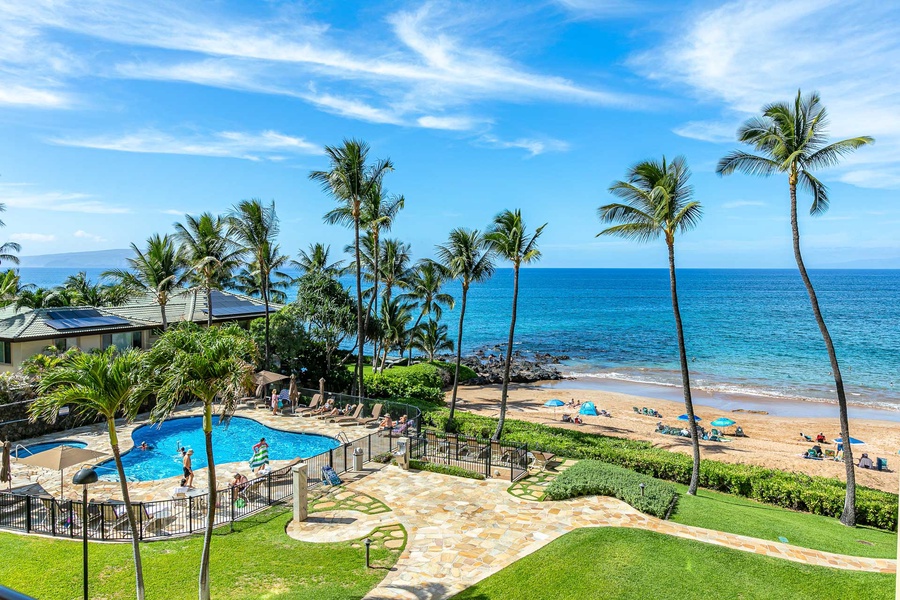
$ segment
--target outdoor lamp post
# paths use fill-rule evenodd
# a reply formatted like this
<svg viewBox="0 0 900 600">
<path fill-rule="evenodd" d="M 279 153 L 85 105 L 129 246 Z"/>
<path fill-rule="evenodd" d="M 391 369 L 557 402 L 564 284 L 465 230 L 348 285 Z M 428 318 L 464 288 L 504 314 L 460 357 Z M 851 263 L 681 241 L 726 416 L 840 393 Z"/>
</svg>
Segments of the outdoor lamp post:
<svg viewBox="0 0 900 600">
<path fill-rule="evenodd" d="M 645 496 L 644 495 L 645 484 L 643 482 L 639 484 L 641 497 Z"/>
<path fill-rule="evenodd" d="M 88 521 L 88 485 L 98 481 L 98 476 L 92 467 L 83 467 L 73 476 L 73 483 L 77 485 L 81 485 L 83 490 L 83 506 L 82 519 L 83 541 L 83 599 L 88 600 L 88 529 L 87 525 Z"/>
<path fill-rule="evenodd" d="M 367 569 L 370 568 L 370 548 L 372 540 L 367 537 L 364 541 L 365 546 L 366 564 Z"/>
</svg>

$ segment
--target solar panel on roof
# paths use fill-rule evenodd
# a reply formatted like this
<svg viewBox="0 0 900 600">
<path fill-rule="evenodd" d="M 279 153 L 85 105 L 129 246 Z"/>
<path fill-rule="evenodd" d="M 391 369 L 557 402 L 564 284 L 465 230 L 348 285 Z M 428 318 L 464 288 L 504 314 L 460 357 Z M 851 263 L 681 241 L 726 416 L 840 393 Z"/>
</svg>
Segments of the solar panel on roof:
<svg viewBox="0 0 900 600">
<path fill-rule="evenodd" d="M 58 331 L 62 331 L 109 326 L 130 325 L 129 321 L 120 317 L 104 315 L 95 309 L 78 309 L 74 310 L 54 310 L 47 313 L 50 318 L 45 322 L 48 326 Z"/>
<path fill-rule="evenodd" d="M 219 292 L 214 292 L 211 294 L 212 306 L 212 317 L 225 317 L 249 315 L 264 313 L 265 308 L 243 298 L 239 298 Z"/>
</svg>

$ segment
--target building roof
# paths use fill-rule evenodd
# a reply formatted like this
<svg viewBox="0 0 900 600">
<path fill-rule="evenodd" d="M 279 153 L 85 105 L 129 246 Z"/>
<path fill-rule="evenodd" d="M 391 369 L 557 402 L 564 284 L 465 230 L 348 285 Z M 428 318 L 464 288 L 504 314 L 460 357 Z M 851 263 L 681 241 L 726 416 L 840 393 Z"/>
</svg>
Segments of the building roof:
<svg viewBox="0 0 900 600">
<path fill-rule="evenodd" d="M 132 299 L 125 305 L 114 307 L 68 307 L 33 309 L 23 308 L 17 312 L 13 305 L 0 309 L 0 340 L 7 341 L 37 340 L 100 334 L 145 329 L 162 326 L 161 311 L 154 294 L 149 293 Z M 251 319 L 264 316 L 265 308 L 262 300 L 235 293 L 213 290 L 211 294 L 213 322 L 220 322 Z M 207 300 L 205 292 L 186 290 L 181 293 L 170 297 L 166 306 L 166 316 L 168 323 L 187 321 L 202 323 L 207 322 Z M 270 312 L 278 311 L 282 305 L 270 303 Z"/>
</svg>

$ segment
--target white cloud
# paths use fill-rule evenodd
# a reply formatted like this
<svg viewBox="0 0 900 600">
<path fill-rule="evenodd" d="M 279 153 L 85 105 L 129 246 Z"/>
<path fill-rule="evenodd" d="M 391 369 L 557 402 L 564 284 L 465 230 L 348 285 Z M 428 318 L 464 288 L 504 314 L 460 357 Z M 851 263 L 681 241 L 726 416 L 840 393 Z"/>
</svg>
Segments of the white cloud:
<svg viewBox="0 0 900 600">
<path fill-rule="evenodd" d="M 188 211 L 184 211 L 176 209 L 165 209 L 160 211 L 163 214 L 173 215 L 178 216 L 182 216 L 186 214 L 190 214 L 190 212 Z"/>
<path fill-rule="evenodd" d="M 567 142 L 560 140 L 546 138 L 542 139 L 521 138 L 514 140 L 503 140 L 491 135 L 484 135 L 479 138 L 480 142 L 488 147 L 502 149 L 523 149 L 529 152 L 531 157 L 548 152 L 563 152 L 569 150 L 570 146 Z"/>
<path fill-rule="evenodd" d="M 52 234 L 30 233 L 13 233 L 9 236 L 12 241 L 21 241 L 42 243 L 55 241 L 56 236 Z"/>
<path fill-rule="evenodd" d="M 717 143 L 726 142 L 734 142 L 736 138 L 735 134 L 737 127 L 736 122 L 706 121 L 691 121 L 684 124 L 673 129 L 673 133 L 682 137 Z"/>
<path fill-rule="evenodd" d="M 627 15 L 646 10 L 646 6 L 642 3 L 625 0 L 555 0 L 556 3 L 566 10 L 580 17 L 587 18 L 607 18 Z"/>
<path fill-rule="evenodd" d="M 123 214 L 132 212 L 128 209 L 117 205 L 108 204 L 99 200 L 88 194 L 53 191 L 37 191 L 31 184 L 23 183 L 5 183 L 0 185 L 0 202 L 9 207 L 27 209 L 96 214 Z"/>
<path fill-rule="evenodd" d="M 83 230 L 78 230 L 73 233 L 74 237 L 82 239 L 86 239 L 95 242 L 100 242 L 107 241 L 102 237 L 101 236 L 89 233 Z"/>
<path fill-rule="evenodd" d="M 736 201 L 732 201 L 728 202 L 722 204 L 722 207 L 729 209 L 744 207 L 757 207 L 766 206 L 766 202 L 757 201 L 753 201 L 740 200 Z"/>
<path fill-rule="evenodd" d="M 731 133 L 746 116 L 759 113 L 760 107 L 769 102 L 790 100 L 799 88 L 806 92 L 818 89 L 829 112 L 834 139 L 860 135 L 873 135 L 879 143 L 860 150 L 829 176 L 862 187 L 900 187 L 900 121 L 895 114 L 900 101 L 900 36 L 896 35 L 897 15 L 893 3 L 878 4 L 859 0 L 791 0 L 775 3 L 757 0 L 730 3 L 686 16 L 683 21 L 668 28 L 675 33 L 655 48 L 633 58 L 631 64 L 648 77 L 670 85 L 685 86 L 706 103 L 720 101 L 723 114 L 733 119 Z M 686 124 L 678 134 L 704 139 L 704 123 Z M 709 124 L 706 137 L 719 142 L 717 127 Z M 874 164 L 881 165 L 879 177 L 869 177 Z"/>
<path fill-rule="evenodd" d="M 147 129 L 131 134 L 87 137 L 83 138 L 60 138 L 49 140 L 54 144 L 125 152 L 171 154 L 236 158 L 251 160 L 277 160 L 284 158 L 277 153 L 304 154 L 316 154 L 321 152 L 320 146 L 311 143 L 302 138 L 288 135 L 274 131 L 264 131 L 260 133 L 251 133 L 231 131 L 218 132 L 206 135 L 195 135 L 178 136 L 152 129 Z"/>
</svg>

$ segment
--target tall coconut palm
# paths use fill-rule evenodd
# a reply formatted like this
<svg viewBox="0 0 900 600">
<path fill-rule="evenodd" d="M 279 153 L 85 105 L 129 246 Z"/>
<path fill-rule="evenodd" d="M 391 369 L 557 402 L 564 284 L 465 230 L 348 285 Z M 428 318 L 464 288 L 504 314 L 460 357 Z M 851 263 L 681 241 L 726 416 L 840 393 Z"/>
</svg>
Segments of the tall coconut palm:
<svg viewBox="0 0 900 600">
<path fill-rule="evenodd" d="M 18 265 L 20 262 L 19 258 L 11 252 L 21 252 L 21 246 L 15 242 L 6 242 L 1 244 L 0 245 L 0 264 L 5 261 Z M 6 208 L 6 204 L 0 203 L 0 212 L 5 212 Z M 5 227 L 5 223 L 0 219 L 0 227 Z"/>
<path fill-rule="evenodd" d="M 702 209 L 699 202 L 692 200 L 693 189 L 689 183 L 690 173 L 684 157 L 677 157 L 670 163 L 663 157 L 662 161 L 651 160 L 640 162 L 628 170 L 626 180 L 615 182 L 608 190 L 624 202 L 604 205 L 597 211 L 601 222 L 614 224 L 597 235 L 613 235 L 641 242 L 647 242 L 664 237 L 668 250 L 671 298 L 676 328 L 679 357 L 682 375 L 683 396 L 690 429 L 693 449 L 693 467 L 688 494 L 695 495 L 699 481 L 700 452 L 691 394 L 690 379 L 686 354 L 683 327 L 678 300 L 674 245 L 676 235 L 696 227 L 702 216 Z"/>
<path fill-rule="evenodd" d="M 180 402 L 198 399 L 203 403 L 202 429 L 204 433 L 208 471 L 209 505 L 201 559 L 199 582 L 199 600 L 210 600 L 209 577 L 210 546 L 216 513 L 217 481 L 212 439 L 213 433 L 213 405 L 217 398 L 221 401 L 221 419 L 227 418 L 233 412 L 237 399 L 251 386 L 255 360 L 258 350 L 248 333 L 236 325 L 201 328 L 192 323 L 182 323 L 165 331 L 147 354 L 148 363 L 152 371 L 152 380 L 158 402 L 152 413 L 153 420 L 160 421 L 168 417 Z"/>
<path fill-rule="evenodd" d="M 39 396 L 28 408 L 32 419 L 43 419 L 49 422 L 55 421 L 60 408 L 67 405 L 76 416 L 90 422 L 102 417 L 106 422 L 109 439 L 118 475 L 128 521 L 132 534 L 132 547 L 136 580 L 136 595 L 139 600 L 144 598 L 144 585 L 138 532 L 139 528 L 135 512 L 132 508 L 127 480 L 122 462 L 115 419 L 122 416 L 128 421 L 133 420 L 152 388 L 142 383 L 143 357 L 139 351 L 131 350 L 120 352 L 113 348 L 100 353 L 67 353 L 56 366 L 43 373 L 38 384 Z"/>
<path fill-rule="evenodd" d="M 17 311 L 26 308 L 34 309 L 72 306 L 72 300 L 70 294 L 64 289 L 49 289 L 38 287 L 28 287 L 22 286 L 13 304 Z"/>
<path fill-rule="evenodd" d="M 453 351 L 454 347 L 453 341 L 449 338 L 447 325 L 438 323 L 436 319 L 430 319 L 424 323 L 418 324 L 412 328 L 412 337 L 411 346 L 424 352 L 428 357 L 429 361 L 434 361 L 435 354 L 442 351 Z"/>
<path fill-rule="evenodd" d="M 464 320 L 467 304 L 468 291 L 473 283 L 481 283 L 490 279 L 494 271 L 493 255 L 489 252 L 486 239 L 479 231 L 457 228 L 450 232 L 447 242 L 436 246 L 436 254 L 449 279 L 459 280 L 461 285 L 461 304 L 456 345 L 456 355 L 453 386 L 451 396 L 449 423 L 453 422 L 457 397 L 461 359 Z"/>
<path fill-rule="evenodd" d="M 261 283 L 258 271 L 249 269 L 245 266 L 236 273 L 228 283 L 227 287 L 245 295 L 256 298 L 262 298 Z M 274 271 L 268 286 L 269 300 L 272 303 L 284 304 L 288 302 L 287 290 L 294 283 L 294 279 L 285 273 Z M 287 263 L 287 256 L 281 256 L 282 261 Z"/>
<path fill-rule="evenodd" d="M 73 275 L 68 276 L 65 280 L 62 287 L 70 296 L 72 305 L 91 306 L 103 306 L 107 304 L 106 291 L 102 284 L 96 283 L 89 278 L 84 270 Z"/>
<path fill-rule="evenodd" d="M 280 227 L 273 200 L 267 207 L 258 199 L 241 201 L 231 209 L 228 220 L 230 233 L 243 252 L 249 259 L 249 269 L 259 283 L 259 291 L 265 307 L 265 329 L 264 368 L 268 368 L 270 349 L 269 305 L 272 277 L 277 269 L 285 265 L 288 258 L 280 253 L 276 242 Z"/>
<path fill-rule="evenodd" d="M 399 348 L 402 356 L 402 348 L 409 330 L 409 325 L 412 320 L 411 306 L 397 298 L 385 299 L 382 305 L 380 318 L 382 347 L 380 370 L 384 370 L 388 354 L 391 348 Z"/>
<path fill-rule="evenodd" d="M 0 307 L 8 306 L 15 303 L 23 291 L 34 288 L 34 284 L 22 284 L 20 278 L 19 273 L 13 269 L 9 269 L 4 272 L 0 273 Z"/>
<path fill-rule="evenodd" d="M 127 259 L 129 270 L 117 269 L 106 271 L 103 275 L 128 288 L 145 293 L 153 294 L 160 309 L 162 329 L 167 329 L 168 325 L 166 307 L 170 298 L 177 293 L 186 276 L 187 262 L 172 236 L 154 234 L 147 239 L 146 249 L 142 251 L 132 242 L 131 247 L 134 256 Z"/>
<path fill-rule="evenodd" d="M 447 277 L 447 272 L 441 265 L 431 260 L 421 260 L 411 272 L 408 283 L 408 290 L 399 297 L 406 301 L 418 304 L 420 310 L 412 330 L 417 331 L 422 319 L 427 315 L 437 321 L 441 321 L 443 308 L 454 309 L 455 301 L 452 295 L 440 292 Z M 413 347 L 411 344 L 409 352 L 410 362 Z"/>
<path fill-rule="evenodd" d="M 232 241 L 228 235 L 228 220 L 207 212 L 199 216 L 185 215 L 185 224 L 175 223 L 175 238 L 181 245 L 181 251 L 189 266 L 189 280 L 206 295 L 207 307 L 207 325 L 212 326 L 212 289 L 221 289 L 224 283 L 228 281 L 239 262 L 243 249 Z"/>
<path fill-rule="evenodd" d="M 325 146 L 325 152 L 329 162 L 329 169 L 325 171 L 314 171 L 309 174 L 310 179 L 321 184 L 325 192 L 332 196 L 349 213 L 354 230 L 357 303 L 357 350 L 356 385 L 360 399 L 364 393 L 363 368 L 363 357 L 365 340 L 362 301 L 362 270 L 360 250 L 361 205 L 373 186 L 377 185 L 388 171 L 393 170 L 393 166 L 390 160 L 380 160 L 371 165 L 367 164 L 369 149 L 368 143 L 356 140 L 344 140 L 343 146 Z"/>
<path fill-rule="evenodd" d="M 491 250 L 499 257 L 512 262 L 514 271 L 514 283 L 511 316 L 501 396 L 500 414 L 497 428 L 492 439 L 499 440 L 505 423 L 509 379 L 517 311 L 517 306 L 519 283 L 519 273 L 521 265 L 536 262 L 542 257 L 537 245 L 537 241 L 545 227 L 546 223 L 537 228 L 533 234 L 528 234 L 519 209 L 514 211 L 506 210 L 496 216 L 485 238 Z"/>
<path fill-rule="evenodd" d="M 343 275 L 346 270 L 343 259 L 333 262 L 329 262 L 330 245 L 326 245 L 322 243 L 314 243 L 309 245 L 309 251 L 301 249 L 298 252 L 298 260 L 290 260 L 290 266 L 300 270 L 302 275 L 313 273 L 320 273 L 333 279 Z"/>
<path fill-rule="evenodd" d="M 815 290 L 806 270 L 801 253 L 797 206 L 797 185 L 813 194 L 810 215 L 817 216 L 827 211 L 829 204 L 828 190 L 824 184 L 813 175 L 813 171 L 837 165 L 843 157 L 863 146 L 874 142 L 873 137 L 861 136 L 828 143 L 828 122 L 826 110 L 816 92 L 803 96 L 799 90 L 793 102 L 777 102 L 763 107 L 761 116 L 749 119 L 738 129 L 738 138 L 740 142 L 752 145 L 759 154 L 732 151 L 719 161 L 716 172 L 723 176 L 739 171 L 753 175 L 768 176 L 778 173 L 786 173 L 788 177 L 790 204 L 790 216 L 794 256 L 802 279 L 808 293 L 814 315 L 827 350 L 836 387 L 842 440 L 850 440 L 846 397 L 839 364 L 830 334 L 821 312 Z M 845 503 L 840 522 L 853 527 L 856 522 L 854 461 L 851 446 L 845 442 L 844 458 L 847 481 Z"/>
</svg>

